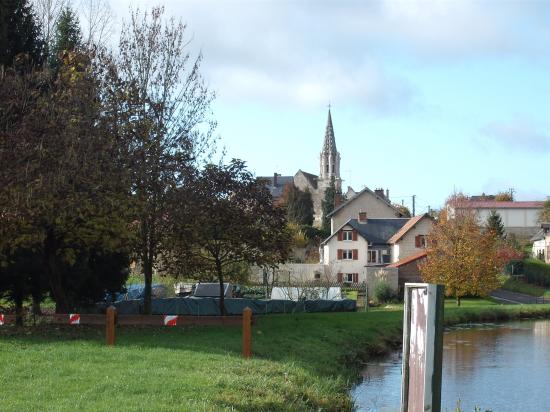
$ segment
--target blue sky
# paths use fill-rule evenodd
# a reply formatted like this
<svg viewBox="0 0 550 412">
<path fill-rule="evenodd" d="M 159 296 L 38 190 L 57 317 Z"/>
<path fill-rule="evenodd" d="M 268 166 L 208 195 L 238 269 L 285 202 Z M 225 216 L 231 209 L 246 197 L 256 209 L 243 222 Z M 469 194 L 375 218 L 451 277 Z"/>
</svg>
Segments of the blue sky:
<svg viewBox="0 0 550 412">
<path fill-rule="evenodd" d="M 440 206 L 455 189 L 469 194 L 492 193 L 514 187 L 519 200 L 542 200 L 550 195 L 550 1 L 345 1 L 290 1 L 174 0 L 164 2 L 167 14 L 187 22 L 192 51 L 204 54 L 203 73 L 207 82 L 217 94 L 214 111 L 222 144 L 226 147 L 227 157 L 243 158 L 257 175 L 293 174 L 299 169 L 317 174 L 329 100 L 331 105 L 344 185 L 358 190 L 365 186 L 388 188 L 393 201 L 410 205 L 411 195 L 417 195 L 417 212 Z M 147 7 L 159 2 L 121 0 L 110 3 L 118 19 L 126 17 L 129 5 Z"/>
</svg>

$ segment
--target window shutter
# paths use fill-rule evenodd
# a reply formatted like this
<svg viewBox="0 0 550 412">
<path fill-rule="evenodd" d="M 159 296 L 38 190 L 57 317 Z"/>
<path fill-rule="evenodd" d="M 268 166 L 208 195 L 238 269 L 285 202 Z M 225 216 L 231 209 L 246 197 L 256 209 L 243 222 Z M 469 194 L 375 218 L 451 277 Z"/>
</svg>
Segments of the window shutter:
<svg viewBox="0 0 550 412">
<path fill-rule="evenodd" d="M 338 273 L 337 275 L 338 279 L 338 282 L 341 283 L 342 283 L 343 279 L 343 275 L 342 273 Z"/>
<path fill-rule="evenodd" d="M 358 283 L 358 273 L 353 273 L 353 283 Z"/>
<path fill-rule="evenodd" d="M 416 235 L 418 236 L 415 236 L 415 247 L 420 248 L 421 246 L 420 239 L 420 235 Z"/>
<path fill-rule="evenodd" d="M 358 249 L 353 249 L 352 253 L 353 255 L 353 260 L 358 260 Z"/>
<path fill-rule="evenodd" d="M 339 231 L 337 235 L 338 237 L 338 241 L 342 241 L 343 239 L 343 232 L 341 231 Z"/>
<path fill-rule="evenodd" d="M 337 252 L 337 258 L 338 260 L 342 260 L 343 254 L 343 253 L 342 249 L 338 249 Z"/>
<path fill-rule="evenodd" d="M 352 232 L 352 239 L 353 241 L 357 241 L 357 232 L 358 231 L 354 230 Z"/>
</svg>

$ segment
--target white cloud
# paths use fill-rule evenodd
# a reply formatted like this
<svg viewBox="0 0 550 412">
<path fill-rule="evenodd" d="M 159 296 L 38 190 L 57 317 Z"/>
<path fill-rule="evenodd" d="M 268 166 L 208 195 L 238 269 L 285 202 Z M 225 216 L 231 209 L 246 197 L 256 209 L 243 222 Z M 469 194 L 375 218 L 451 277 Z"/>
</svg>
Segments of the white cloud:
<svg viewBox="0 0 550 412">
<path fill-rule="evenodd" d="M 430 63 L 491 55 L 524 54 L 548 46 L 538 40 L 547 29 L 539 8 L 545 8 L 544 3 L 526 2 L 485 2 L 473 0 L 371 1 L 345 0 L 341 1 L 239 0 L 173 0 L 166 2 L 167 14 L 179 16 L 187 23 L 194 40 L 192 46 L 203 50 L 205 57 L 204 72 L 210 83 L 219 93 L 219 98 L 231 102 L 257 98 L 263 101 L 291 103 L 302 105 L 317 105 L 329 101 L 360 104 L 370 111 L 400 111 L 409 105 L 414 94 L 411 85 L 391 70 L 392 54 L 403 51 L 416 57 L 419 62 L 429 59 Z M 114 5 L 121 17 L 126 15 L 130 0 L 118 0 Z M 152 1 L 132 1 L 133 5 L 151 6 Z"/>
</svg>

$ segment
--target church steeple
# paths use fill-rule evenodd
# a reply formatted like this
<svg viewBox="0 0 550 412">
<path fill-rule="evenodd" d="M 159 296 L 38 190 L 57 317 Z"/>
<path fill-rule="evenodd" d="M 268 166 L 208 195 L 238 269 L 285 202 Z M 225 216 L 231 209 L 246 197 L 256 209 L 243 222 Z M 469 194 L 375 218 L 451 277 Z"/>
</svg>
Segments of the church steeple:
<svg viewBox="0 0 550 412">
<path fill-rule="evenodd" d="M 334 177 L 337 189 L 339 191 L 341 186 L 340 171 L 340 155 L 337 150 L 331 114 L 330 105 L 329 106 L 328 115 L 322 151 L 320 155 L 320 174 L 319 176 L 320 180 L 329 181 Z"/>
</svg>

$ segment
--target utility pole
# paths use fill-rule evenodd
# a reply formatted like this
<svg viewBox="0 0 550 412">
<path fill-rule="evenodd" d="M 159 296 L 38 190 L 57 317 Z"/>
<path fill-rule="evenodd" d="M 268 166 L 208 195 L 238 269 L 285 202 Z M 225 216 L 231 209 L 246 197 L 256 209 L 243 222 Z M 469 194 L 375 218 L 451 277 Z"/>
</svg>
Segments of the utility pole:
<svg viewBox="0 0 550 412">
<path fill-rule="evenodd" d="M 415 203 L 416 195 L 412 195 L 412 215 L 414 218 L 415 214 Z"/>
</svg>

